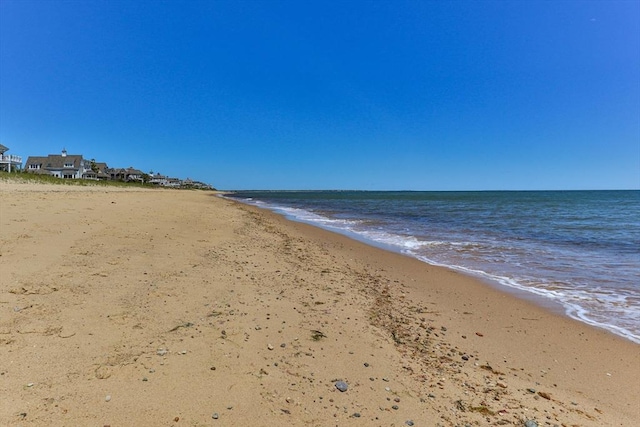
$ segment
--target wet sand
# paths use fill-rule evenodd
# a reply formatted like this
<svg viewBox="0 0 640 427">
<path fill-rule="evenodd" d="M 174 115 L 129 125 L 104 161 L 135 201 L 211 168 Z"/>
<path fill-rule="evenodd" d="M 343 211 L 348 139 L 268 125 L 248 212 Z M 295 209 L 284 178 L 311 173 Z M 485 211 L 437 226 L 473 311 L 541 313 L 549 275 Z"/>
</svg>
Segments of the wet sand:
<svg viewBox="0 0 640 427">
<path fill-rule="evenodd" d="M 241 425 L 264 426 L 404 426 L 522 425 L 532 419 L 540 426 L 633 426 L 640 417 L 640 346 L 544 309 L 461 274 L 363 244 L 341 236 L 224 199 L 210 192 L 57 186 L 0 182 L 0 406 L 0 425 L 36 426 Z M 341 393 L 334 384 L 343 380 L 349 388 Z"/>
</svg>

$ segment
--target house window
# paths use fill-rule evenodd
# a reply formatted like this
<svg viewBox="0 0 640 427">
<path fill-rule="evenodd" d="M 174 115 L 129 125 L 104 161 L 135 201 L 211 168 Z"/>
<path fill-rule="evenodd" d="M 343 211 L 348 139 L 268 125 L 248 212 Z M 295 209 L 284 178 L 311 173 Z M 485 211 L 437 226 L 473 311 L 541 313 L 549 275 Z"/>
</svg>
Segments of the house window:
<svg viewBox="0 0 640 427">
<path fill-rule="evenodd" d="M 65 163 L 64 166 L 66 168 L 71 168 L 73 167 L 73 163 Z"/>
<path fill-rule="evenodd" d="M 29 167 L 29 169 L 40 169 L 40 164 L 30 164 Z"/>
</svg>

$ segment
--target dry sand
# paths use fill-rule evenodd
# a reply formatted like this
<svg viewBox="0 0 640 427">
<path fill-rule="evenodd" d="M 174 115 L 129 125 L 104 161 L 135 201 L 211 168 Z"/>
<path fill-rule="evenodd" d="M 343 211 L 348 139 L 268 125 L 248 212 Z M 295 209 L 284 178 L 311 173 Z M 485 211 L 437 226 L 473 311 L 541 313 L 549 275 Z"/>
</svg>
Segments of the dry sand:
<svg viewBox="0 0 640 427">
<path fill-rule="evenodd" d="M 635 426 L 640 418 L 640 346 L 545 310 L 458 273 L 384 251 L 203 192 L 170 190 L 124 190 L 96 187 L 53 186 L 0 182 L 0 426 L 406 426 L 523 425 L 529 419 L 541 426 Z M 341 379 L 349 388 L 342 393 L 334 385 Z"/>
</svg>

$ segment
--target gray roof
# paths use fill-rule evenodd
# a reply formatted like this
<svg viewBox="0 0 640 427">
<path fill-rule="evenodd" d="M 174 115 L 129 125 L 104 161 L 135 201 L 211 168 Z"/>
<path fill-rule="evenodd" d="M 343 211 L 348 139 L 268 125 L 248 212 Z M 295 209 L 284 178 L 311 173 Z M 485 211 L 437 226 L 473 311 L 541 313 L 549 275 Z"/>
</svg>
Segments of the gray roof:
<svg viewBox="0 0 640 427">
<path fill-rule="evenodd" d="M 9 150 L 9 148 L 1 144 L 0 145 L 0 154 L 1 154 Z"/>
<path fill-rule="evenodd" d="M 32 164 L 40 164 L 42 169 L 79 169 L 83 160 L 82 155 L 68 155 L 64 156 L 60 155 L 51 155 L 51 154 L 46 157 L 40 156 L 32 156 L 28 157 L 25 167 L 26 169 Z M 72 167 L 65 167 L 65 164 L 72 164 Z"/>
<path fill-rule="evenodd" d="M 136 175 L 142 175 L 143 173 L 142 171 L 131 167 L 127 168 L 113 168 L 109 169 L 109 172 L 113 174 L 117 174 Z"/>
</svg>

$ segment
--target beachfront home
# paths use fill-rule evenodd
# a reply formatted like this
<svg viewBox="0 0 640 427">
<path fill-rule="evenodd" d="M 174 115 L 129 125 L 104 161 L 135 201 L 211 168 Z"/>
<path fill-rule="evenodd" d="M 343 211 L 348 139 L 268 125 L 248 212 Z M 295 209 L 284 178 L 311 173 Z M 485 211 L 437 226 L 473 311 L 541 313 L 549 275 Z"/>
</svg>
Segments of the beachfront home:
<svg viewBox="0 0 640 427">
<path fill-rule="evenodd" d="M 0 170 L 10 172 L 13 170 L 20 170 L 22 167 L 22 156 L 8 155 L 4 154 L 10 149 L 0 143 Z"/>
<path fill-rule="evenodd" d="M 111 180 L 121 181 L 128 182 L 143 182 L 143 172 L 132 167 L 127 168 L 113 168 L 106 171 L 109 175 Z"/>
<path fill-rule="evenodd" d="M 166 186 L 169 182 L 169 177 L 163 175 L 159 173 L 152 174 L 152 172 L 149 176 L 149 183 L 155 185 L 162 186 Z"/>
<path fill-rule="evenodd" d="M 82 155 L 68 155 L 64 148 L 60 155 L 49 154 L 48 156 L 32 156 L 28 157 L 25 167 L 26 172 L 45 174 L 67 179 L 81 179 L 86 170 L 85 167 L 85 161 Z"/>
<path fill-rule="evenodd" d="M 90 162 L 85 162 L 85 170 L 83 174 L 83 179 L 100 180 L 106 180 L 110 179 L 110 175 L 107 172 L 109 169 L 106 163 L 102 162 L 96 162 L 93 160 L 88 161 Z"/>
<path fill-rule="evenodd" d="M 197 189 L 208 190 L 212 190 L 213 188 L 211 185 L 198 181 L 191 180 L 189 177 L 181 182 L 181 187 L 184 188 Z"/>
</svg>

